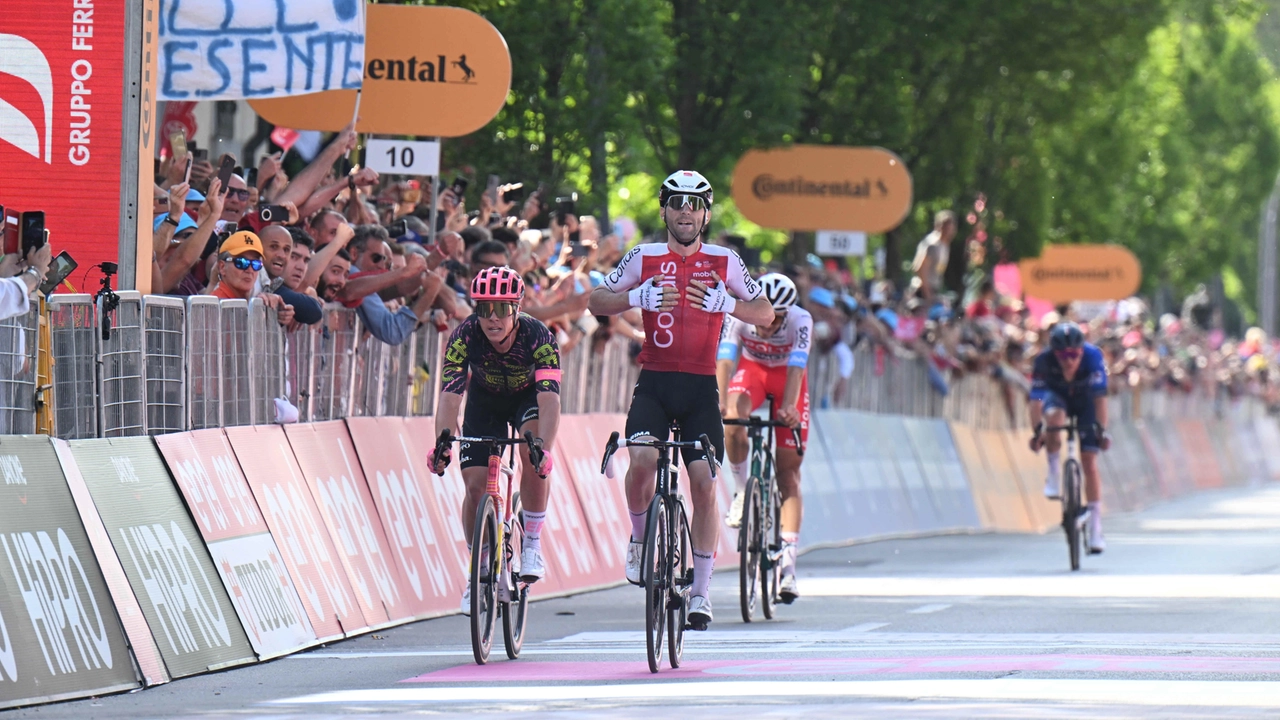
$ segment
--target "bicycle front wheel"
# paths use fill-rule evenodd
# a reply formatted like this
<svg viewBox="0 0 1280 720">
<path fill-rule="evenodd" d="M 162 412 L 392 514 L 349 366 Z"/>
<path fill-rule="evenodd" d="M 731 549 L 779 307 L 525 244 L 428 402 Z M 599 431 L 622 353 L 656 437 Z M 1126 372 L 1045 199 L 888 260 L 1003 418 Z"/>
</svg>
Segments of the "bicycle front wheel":
<svg viewBox="0 0 1280 720">
<path fill-rule="evenodd" d="M 528 585 L 521 581 L 520 574 L 516 569 L 523 549 L 524 536 L 520 496 L 517 492 L 513 499 L 513 512 L 511 525 L 504 541 L 507 564 L 506 582 L 509 588 L 510 599 L 502 604 L 503 636 L 506 653 L 509 659 L 518 659 L 521 650 L 527 618 L 528 602 Z"/>
<path fill-rule="evenodd" d="M 471 636 L 474 658 L 478 664 L 485 664 L 490 656 L 498 611 L 497 592 L 500 562 L 497 545 L 497 520 L 493 498 L 486 495 L 477 508 L 472 540 L 472 550 L 470 580 L 470 593 L 471 611 L 470 620 Z"/>
<path fill-rule="evenodd" d="M 762 516 L 762 556 L 760 576 L 761 580 L 761 607 L 765 619 L 773 619 L 781 578 L 781 539 L 780 498 L 776 483 L 771 489 L 767 503 L 762 500 L 763 511 Z"/>
<path fill-rule="evenodd" d="M 739 570 L 741 615 L 744 623 L 752 622 L 757 596 L 757 578 L 760 570 L 761 550 L 763 543 L 761 528 L 759 478 L 753 477 L 748 480 L 743 497 L 743 513 L 740 526 L 738 547 L 740 555 Z"/>
<path fill-rule="evenodd" d="M 642 580 L 645 592 L 646 649 L 649 668 L 653 674 L 659 671 L 663 652 L 662 643 L 669 587 L 670 567 L 667 508 L 661 497 L 657 495 L 651 503 L 646 528 L 642 570 Z"/>
<path fill-rule="evenodd" d="M 1071 571 L 1079 571 L 1080 563 L 1081 547 L 1083 540 L 1079 520 L 1082 510 L 1081 487 L 1081 471 L 1078 461 L 1069 458 L 1064 464 L 1062 496 L 1063 510 L 1063 525 L 1069 548 L 1069 556 Z"/>
<path fill-rule="evenodd" d="M 691 544 L 688 518 L 682 504 L 671 513 L 672 525 L 671 541 L 672 545 L 672 581 L 667 608 L 668 658 L 670 666 L 674 669 L 679 667 L 682 659 L 684 631 L 686 626 L 692 581 Z"/>
</svg>

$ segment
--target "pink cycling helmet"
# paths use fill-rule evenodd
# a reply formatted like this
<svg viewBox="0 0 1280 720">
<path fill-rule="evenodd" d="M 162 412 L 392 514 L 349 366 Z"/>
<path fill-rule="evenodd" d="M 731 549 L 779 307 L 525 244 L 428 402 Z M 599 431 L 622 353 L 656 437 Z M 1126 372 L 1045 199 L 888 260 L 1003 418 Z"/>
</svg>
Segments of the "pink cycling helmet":
<svg viewBox="0 0 1280 720">
<path fill-rule="evenodd" d="M 519 302 L 522 298 L 524 291 L 524 284 L 518 273 L 506 266 L 484 268 L 471 281 L 470 292 L 473 301 L 500 301 Z"/>
</svg>

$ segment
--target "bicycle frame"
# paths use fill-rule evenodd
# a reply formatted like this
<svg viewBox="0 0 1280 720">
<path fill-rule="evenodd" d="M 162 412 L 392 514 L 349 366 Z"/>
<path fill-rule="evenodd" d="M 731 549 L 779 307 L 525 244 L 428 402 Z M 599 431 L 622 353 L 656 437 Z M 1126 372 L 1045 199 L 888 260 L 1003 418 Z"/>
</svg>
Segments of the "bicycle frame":
<svg viewBox="0 0 1280 720">
<path fill-rule="evenodd" d="M 495 438 L 469 437 L 454 437 L 455 441 L 484 445 L 488 450 L 488 472 L 485 494 L 493 499 L 495 507 L 502 508 L 502 520 L 497 527 L 496 546 L 503 548 L 502 552 L 496 554 L 491 560 L 491 570 L 500 580 L 498 591 L 500 601 L 508 602 L 519 587 L 512 587 L 507 573 L 503 572 L 504 565 L 511 561 L 512 549 L 509 545 L 513 515 L 513 502 L 514 494 L 512 490 L 515 477 L 514 467 L 516 446 L 527 441 L 523 438 L 509 438 L 502 440 Z M 512 457 L 509 463 L 503 463 L 501 445 L 509 445 Z M 507 480 L 505 498 L 502 492 L 499 481 L 503 475 Z"/>
</svg>

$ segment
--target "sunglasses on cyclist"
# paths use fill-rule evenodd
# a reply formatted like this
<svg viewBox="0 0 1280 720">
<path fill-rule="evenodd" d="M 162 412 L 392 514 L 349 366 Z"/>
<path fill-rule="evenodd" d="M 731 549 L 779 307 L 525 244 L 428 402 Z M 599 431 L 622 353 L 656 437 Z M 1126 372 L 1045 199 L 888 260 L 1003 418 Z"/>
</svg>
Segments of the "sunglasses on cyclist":
<svg viewBox="0 0 1280 720">
<path fill-rule="evenodd" d="M 1080 348 L 1070 348 L 1072 349 L 1060 350 L 1056 350 L 1055 354 L 1059 359 L 1070 360 L 1079 359 L 1082 355 L 1084 351 Z"/>
<path fill-rule="evenodd" d="M 476 303 L 475 314 L 482 318 L 505 318 L 515 314 L 518 310 L 518 306 L 516 303 L 501 301 L 481 301 Z"/>
<path fill-rule="evenodd" d="M 694 212 L 702 210 L 707 206 L 702 196 L 692 195 L 678 195 L 669 196 L 665 206 L 674 211 L 682 211 L 687 208 Z"/>
<path fill-rule="evenodd" d="M 242 257 L 235 257 L 231 260 L 234 267 L 239 270 L 246 270 L 251 269 L 254 271 L 260 271 L 263 266 L 263 261 L 260 259 L 250 259 Z"/>
</svg>

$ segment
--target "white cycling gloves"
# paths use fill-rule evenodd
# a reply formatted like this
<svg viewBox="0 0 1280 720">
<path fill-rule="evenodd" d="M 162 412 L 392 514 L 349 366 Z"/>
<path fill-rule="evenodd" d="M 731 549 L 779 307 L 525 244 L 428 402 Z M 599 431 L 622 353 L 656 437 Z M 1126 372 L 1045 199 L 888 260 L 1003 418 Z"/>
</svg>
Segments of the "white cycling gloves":
<svg viewBox="0 0 1280 720">
<path fill-rule="evenodd" d="M 627 292 L 630 306 L 651 312 L 660 312 L 662 307 L 664 291 L 676 292 L 675 288 L 656 284 L 654 278 Z M 723 281 L 716 285 L 708 288 L 699 309 L 709 313 L 732 313 L 736 308 L 736 299 L 730 295 Z"/>
<path fill-rule="evenodd" d="M 651 312 L 658 312 L 662 304 L 664 287 L 657 285 L 652 279 L 630 290 L 628 296 L 630 306 Z"/>
<path fill-rule="evenodd" d="M 736 299 L 730 295 L 723 281 L 707 289 L 700 309 L 710 313 L 732 313 L 736 308 Z"/>
</svg>

